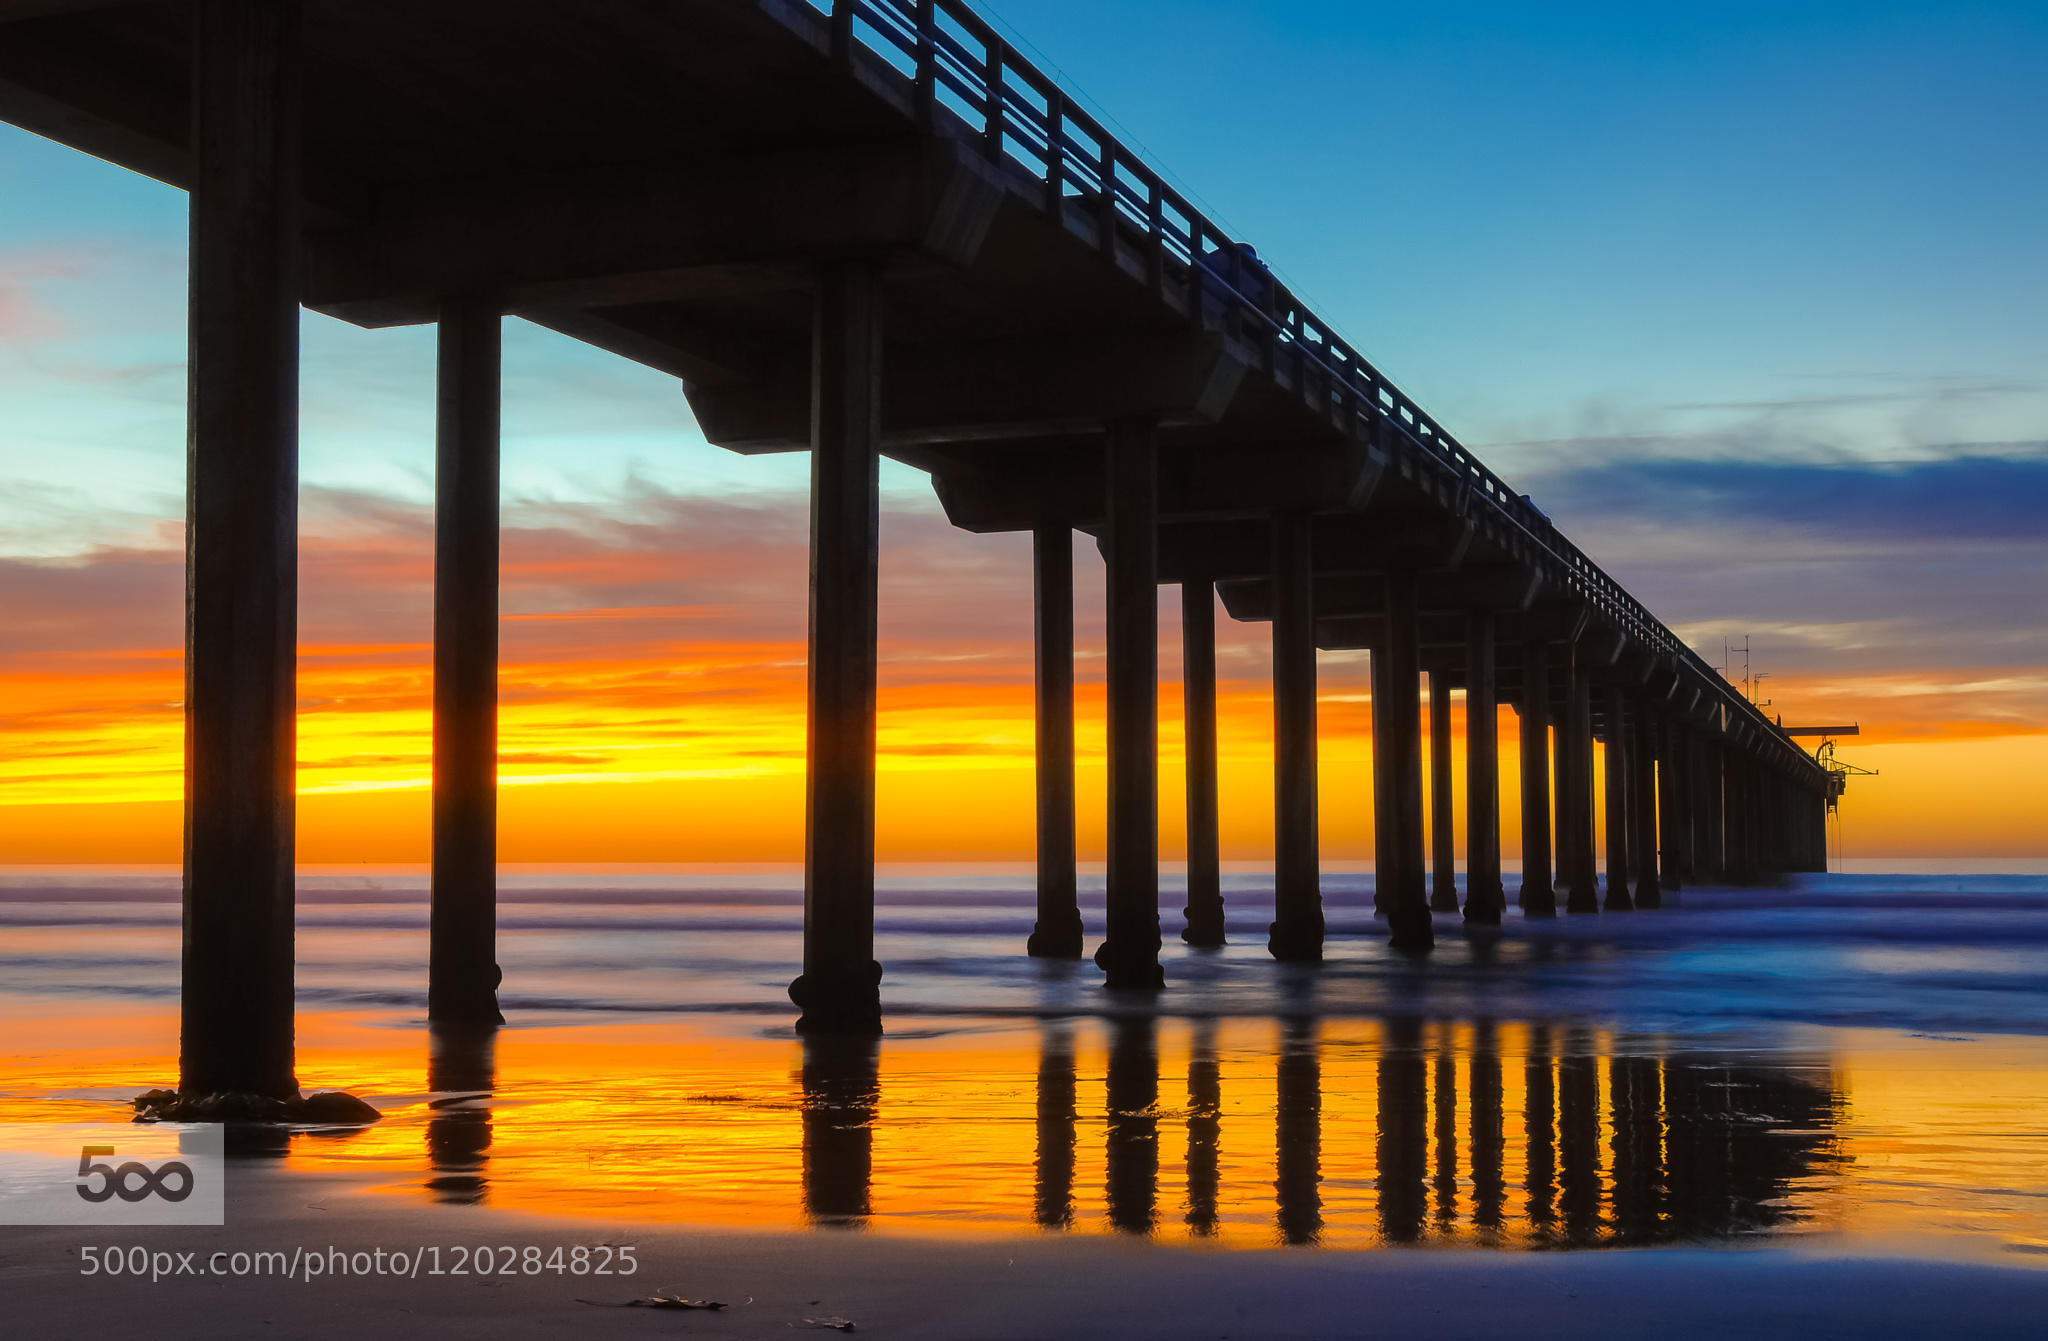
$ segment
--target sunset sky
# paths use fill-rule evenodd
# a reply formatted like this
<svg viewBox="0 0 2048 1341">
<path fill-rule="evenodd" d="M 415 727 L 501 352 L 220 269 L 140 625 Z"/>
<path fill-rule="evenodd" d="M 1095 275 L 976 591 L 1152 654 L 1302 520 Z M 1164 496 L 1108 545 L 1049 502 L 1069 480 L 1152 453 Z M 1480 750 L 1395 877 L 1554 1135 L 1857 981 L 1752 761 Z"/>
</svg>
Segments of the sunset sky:
<svg viewBox="0 0 2048 1341">
<path fill-rule="evenodd" d="M 2037 5 L 1732 5 L 1684 13 L 1634 6 L 1424 8 L 1004 0 L 1002 17 L 1389 374 L 1710 659 L 1748 636 L 1773 714 L 1863 724 L 1846 757 L 1882 773 L 1851 785 L 1840 835 L 1849 856 L 2048 857 L 2048 26 Z M 801 856 L 806 460 L 735 457 L 705 444 L 674 380 L 513 320 L 506 325 L 501 857 L 509 861 L 780 861 Z M 176 861 L 181 783 L 184 195 L 8 127 L 0 131 L 0 863 Z M 427 848 L 433 337 L 425 327 L 367 333 L 311 314 L 304 319 L 300 857 L 309 863 L 418 861 Z M 918 473 L 889 465 L 884 474 L 880 846 L 884 860 L 1027 860 L 1031 854 L 1030 542 L 951 530 Z M 1220 624 L 1225 857 L 1255 863 L 1271 853 L 1271 722 L 1265 625 Z M 1325 653 L 1322 663 L 1325 859 L 1355 868 L 1371 854 L 1365 660 Z M 1101 565 L 1078 545 L 1083 857 L 1101 855 Z M 1180 841 L 1177 593 L 1162 592 L 1162 835 L 1170 857 Z M 1508 850 L 1514 843 L 1513 713 L 1502 712 Z"/>
</svg>

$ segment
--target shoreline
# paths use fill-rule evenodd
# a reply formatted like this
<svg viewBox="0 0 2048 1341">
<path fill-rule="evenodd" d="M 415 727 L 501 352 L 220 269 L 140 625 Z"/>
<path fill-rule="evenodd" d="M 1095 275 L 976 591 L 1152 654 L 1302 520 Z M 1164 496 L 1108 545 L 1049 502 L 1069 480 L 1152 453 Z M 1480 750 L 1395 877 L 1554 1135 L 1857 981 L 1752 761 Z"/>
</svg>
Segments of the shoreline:
<svg viewBox="0 0 2048 1341">
<path fill-rule="evenodd" d="M 0 1228 L 0 1272 L 11 1331 L 21 1336 L 206 1338 L 413 1335 L 510 1341 L 570 1334 L 780 1337 L 805 1328 L 804 1319 L 845 1318 L 866 1334 L 906 1338 L 1214 1338 L 1243 1341 L 1390 1335 L 1535 1339 L 1616 1335 L 1727 1339 L 1766 1325 L 1798 1337 L 2036 1337 L 2048 1299 L 2048 1258 L 2012 1263 L 1938 1255 L 1939 1241 L 1900 1246 L 1901 1252 L 1836 1254 L 1808 1240 L 1799 1247 L 1683 1247 L 1582 1252 L 1284 1249 L 1217 1251 L 1116 1238 L 1052 1235 L 964 1240 L 860 1232 L 711 1229 L 399 1202 L 344 1176 L 307 1174 L 240 1162 L 224 1228 Z M 632 1275 L 393 1276 L 82 1278 L 78 1250 L 88 1240 L 199 1255 L 238 1250 L 395 1251 L 483 1246 L 634 1245 L 639 1269 Z M 660 1291 L 729 1303 L 719 1312 L 604 1307 Z"/>
</svg>

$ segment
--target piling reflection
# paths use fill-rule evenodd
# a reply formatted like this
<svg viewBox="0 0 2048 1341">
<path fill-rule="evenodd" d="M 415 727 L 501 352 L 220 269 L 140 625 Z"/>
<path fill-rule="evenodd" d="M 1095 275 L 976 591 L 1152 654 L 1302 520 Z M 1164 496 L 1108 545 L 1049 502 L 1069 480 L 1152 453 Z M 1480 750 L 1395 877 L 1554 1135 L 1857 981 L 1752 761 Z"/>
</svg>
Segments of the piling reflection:
<svg viewBox="0 0 2048 1341">
<path fill-rule="evenodd" d="M 495 1087 L 496 1028 L 434 1027 L 429 1034 L 428 1088 L 433 1092 L 425 1138 L 432 1177 L 425 1184 L 438 1201 L 454 1204 L 474 1204 L 484 1201 L 487 1187 L 486 1171 L 492 1138 L 491 1094 Z"/>
<path fill-rule="evenodd" d="M 1434 1173 L 1435 1217 L 1439 1232 L 1448 1232 L 1457 1224 L 1458 1176 L 1457 1120 L 1458 1102 L 1454 1052 L 1446 1037 L 1440 1033 L 1433 1064 L 1432 1097 L 1434 1112 Z"/>
<path fill-rule="evenodd" d="M 1411 1019 L 1397 1019 L 1388 1023 L 1384 1046 L 1378 1063 L 1378 1168 L 1379 1217 L 1383 1236 L 1391 1243 L 1415 1242 L 1422 1236 L 1427 1203 L 1424 1184 L 1427 1162 L 1427 1063 L 1423 1054 L 1421 1022 Z"/>
<path fill-rule="evenodd" d="M 802 1123 L 802 1175 L 805 1218 L 815 1226 L 858 1228 L 870 1218 L 874 1131 L 880 1095 L 879 1041 L 817 1034 L 804 1039 L 800 1076 Z"/>
<path fill-rule="evenodd" d="M 1842 1131 L 1845 1082 L 1824 1058 L 1712 1055 L 1570 1022 L 1335 1018 L 1306 1011 L 1270 1019 L 1064 1019 L 1014 1031 L 938 1033 L 926 1040 L 718 1038 L 665 1083 L 649 1077 L 649 1051 L 564 1050 L 552 1089 L 516 1087 L 536 1060 L 520 1034 L 435 1034 L 416 1122 L 397 1114 L 345 1143 L 291 1136 L 293 1162 L 399 1163 L 406 1188 L 446 1202 L 715 1223 L 984 1232 L 1113 1233 L 1237 1246 L 1455 1244 L 1479 1247 L 1572 1249 L 1750 1236 L 1838 1223 L 1845 1180 L 1864 1178 Z M 420 1089 L 394 1059 L 385 1092 Z"/>
<path fill-rule="evenodd" d="M 1221 1077 L 1216 1045 L 1216 1021 L 1204 1018 L 1193 1025 L 1188 1066 L 1187 1139 L 1187 1205 L 1185 1221 L 1192 1233 L 1200 1238 L 1213 1236 L 1217 1228 L 1221 1162 Z"/>
<path fill-rule="evenodd" d="M 1068 1229 L 1073 1223 L 1077 1120 L 1077 1085 L 1072 1024 L 1063 1021 L 1046 1024 L 1042 1040 L 1036 1095 L 1035 1221 L 1043 1228 Z"/>
<path fill-rule="evenodd" d="M 1277 1064 L 1275 1185 L 1278 1229 L 1283 1242 L 1294 1246 L 1318 1242 L 1323 1226 L 1321 1184 L 1322 1093 L 1317 1020 L 1296 1018 L 1284 1021 Z"/>
<path fill-rule="evenodd" d="M 1496 1242 L 1503 1223 L 1506 1190 L 1503 1169 L 1505 1146 L 1502 1070 L 1495 1023 L 1484 1019 L 1473 1027 L 1468 1075 L 1469 1142 L 1472 1171 L 1472 1222 L 1483 1243 Z"/>
<path fill-rule="evenodd" d="M 1599 1141 L 1597 1060 L 1592 1054 L 1592 1041 L 1587 1031 L 1575 1028 L 1567 1036 L 1564 1052 L 1558 1063 L 1558 1103 L 1562 1229 L 1566 1243 L 1579 1247 L 1599 1240 L 1602 1228 L 1602 1194 Z"/>
<path fill-rule="evenodd" d="M 1549 1026 L 1539 1024 L 1532 1029 L 1525 1064 L 1524 1130 L 1526 1151 L 1524 1186 L 1528 1202 L 1526 1214 L 1532 1237 L 1548 1241 L 1554 1230 L 1555 1162 L 1555 1094 Z"/>
<path fill-rule="evenodd" d="M 1120 1232 L 1147 1235 L 1155 1228 L 1159 1162 L 1157 1101 L 1159 1076 L 1155 1020 L 1148 1016 L 1119 1020 L 1113 1023 L 1107 1073 L 1107 1119 L 1106 1150 L 1108 1211 L 1111 1224 Z"/>
<path fill-rule="evenodd" d="M 1793 1194 L 1842 1158 L 1831 1129 L 1843 1103 L 1825 1068 L 1795 1068 L 1625 1047 L 1587 1027 L 1518 1026 L 1520 1085 L 1510 1089 L 1500 1025 L 1395 1019 L 1377 1028 L 1365 1071 L 1328 1068 L 1329 1026 L 1311 1016 L 1278 1020 L 1269 1046 L 1273 1132 L 1270 1216 L 1280 1242 L 1297 1245 L 1356 1240 L 1358 1205 L 1329 1202 L 1323 1184 L 1334 1168 L 1349 1182 L 1369 1169 L 1373 1237 L 1385 1243 L 1462 1242 L 1478 1246 L 1579 1248 L 1731 1238 L 1782 1228 L 1798 1215 Z M 1104 1149 L 1107 1224 L 1124 1234 L 1156 1233 L 1162 1176 L 1159 1031 L 1151 1021 L 1123 1021 L 1109 1029 Z M 1228 1101 L 1232 1085 L 1256 1085 L 1256 1071 L 1227 1064 L 1212 1021 L 1188 1032 L 1184 1224 L 1193 1235 L 1211 1237 L 1255 1212 L 1256 1195 L 1233 1182 L 1224 1144 L 1236 1116 Z M 1074 1225 L 1076 1048 L 1071 1024 L 1042 1029 L 1038 1102 L 1037 1220 L 1048 1228 Z"/>
</svg>

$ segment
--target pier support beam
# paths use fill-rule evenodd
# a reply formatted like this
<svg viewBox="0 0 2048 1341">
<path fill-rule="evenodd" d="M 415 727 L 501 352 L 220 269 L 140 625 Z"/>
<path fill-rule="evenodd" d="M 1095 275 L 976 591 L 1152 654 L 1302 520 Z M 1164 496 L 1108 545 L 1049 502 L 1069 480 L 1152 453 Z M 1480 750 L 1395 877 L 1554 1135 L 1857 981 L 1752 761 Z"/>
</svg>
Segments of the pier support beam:
<svg viewBox="0 0 2048 1341">
<path fill-rule="evenodd" d="M 1814 872 L 1825 873 L 1829 870 L 1829 860 L 1827 834 L 1827 818 L 1828 814 L 1826 793 L 1824 789 L 1811 798 L 1814 850 Z"/>
<path fill-rule="evenodd" d="M 1288 511 L 1273 520 L 1273 617 L 1271 624 L 1275 725 L 1275 919 L 1269 930 L 1269 951 L 1279 960 L 1316 962 L 1322 958 L 1324 926 L 1319 884 L 1316 701 L 1316 660 L 1310 515 Z"/>
<path fill-rule="evenodd" d="M 1549 670 L 1563 680 L 1560 707 L 1552 722 L 1550 741 L 1550 762 L 1552 785 L 1552 854 L 1554 871 L 1553 891 L 1561 895 L 1570 888 L 1572 860 L 1571 836 L 1572 824 L 1570 811 L 1572 802 L 1569 716 L 1571 652 L 1568 646 L 1564 651 L 1563 666 L 1552 665 Z"/>
<path fill-rule="evenodd" d="M 1205 577 L 1184 579 L 1181 587 L 1186 778 L 1187 874 L 1188 901 L 1184 911 L 1183 941 L 1198 947 L 1216 947 L 1225 944 L 1224 901 L 1220 886 L 1220 846 L 1216 722 L 1215 599 L 1213 580 Z"/>
<path fill-rule="evenodd" d="M 1505 904 L 1501 875 L 1499 826 L 1498 723 L 1495 615 L 1489 610 L 1472 610 L 1467 617 L 1467 884 L 1464 916 L 1469 924 L 1499 925 Z"/>
<path fill-rule="evenodd" d="M 1675 892 L 1681 889 L 1686 875 L 1686 846 L 1687 824 L 1683 803 L 1685 787 L 1680 749 L 1681 726 L 1667 715 L 1658 721 L 1658 790 L 1659 824 L 1663 847 L 1660 874 L 1660 892 Z"/>
<path fill-rule="evenodd" d="M 1744 759 L 1739 748 L 1724 744 L 1723 752 L 1725 849 L 1724 866 L 1726 878 L 1729 883 L 1740 885 L 1752 880 L 1744 821 L 1746 812 Z"/>
<path fill-rule="evenodd" d="M 430 928 L 429 1019 L 440 1024 L 502 1023 L 496 994 L 501 975 L 495 957 L 501 318 L 496 302 L 464 298 L 445 304 L 439 322 L 434 619 L 432 858 Z"/>
<path fill-rule="evenodd" d="M 1634 836 L 1638 870 L 1635 903 L 1639 909 L 1661 908 L 1659 827 L 1655 766 L 1657 727 L 1651 694 L 1640 691 L 1635 697 L 1635 719 L 1631 745 L 1631 761 L 1634 785 L 1630 808 L 1636 822 Z"/>
<path fill-rule="evenodd" d="M 1758 807 L 1758 769 L 1746 750 L 1740 758 L 1738 798 L 1740 838 L 1740 857 L 1738 869 L 1743 883 L 1754 884 L 1761 878 L 1762 870 Z"/>
<path fill-rule="evenodd" d="M 1522 881 L 1517 903 L 1526 916 L 1547 917 L 1556 914 L 1555 895 L 1550 876 L 1550 789 L 1548 749 L 1548 644 L 1540 639 L 1529 639 L 1523 646 L 1523 684 L 1520 704 L 1522 819 Z"/>
<path fill-rule="evenodd" d="M 1635 908 L 1629 882 L 1629 785 L 1627 767 L 1626 695 L 1621 683 L 1611 681 L 1605 685 L 1603 694 L 1606 742 L 1604 774 L 1605 780 L 1607 881 L 1604 906 L 1607 911 L 1627 911 Z"/>
<path fill-rule="evenodd" d="M 1666 844 L 1671 854 L 1667 865 L 1672 869 L 1666 884 L 1667 889 L 1677 889 L 1696 878 L 1694 866 L 1694 825 L 1693 798 L 1695 790 L 1692 762 L 1692 736 L 1690 726 L 1675 716 L 1669 721 L 1666 736 L 1668 754 L 1664 767 L 1664 775 L 1670 790 Z"/>
<path fill-rule="evenodd" d="M 1459 906 L 1455 872 L 1455 832 L 1452 770 L 1450 689 L 1445 671 L 1435 668 L 1428 673 L 1431 765 L 1430 785 L 1431 867 L 1430 907 L 1435 911 L 1458 912 Z"/>
<path fill-rule="evenodd" d="M 1387 915 L 1393 890 L 1399 885 L 1398 858 L 1391 794 L 1395 769 L 1389 749 L 1392 731 L 1387 682 L 1388 648 L 1383 638 L 1369 651 L 1370 707 L 1370 726 L 1372 738 L 1372 797 L 1374 817 L 1374 915 L 1379 918 Z"/>
<path fill-rule="evenodd" d="M 879 409 L 882 300 L 880 268 L 872 262 L 845 259 L 821 266 L 816 287 L 813 344 L 809 692 L 804 971 L 788 989 L 801 1014 L 797 1028 L 806 1033 L 879 1034 L 881 966 L 874 959 L 874 819 L 877 616 Z"/>
<path fill-rule="evenodd" d="M 1157 425 L 1147 418 L 1112 422 L 1107 435 L 1107 688 L 1109 805 L 1107 843 L 1107 937 L 1094 956 L 1112 989 L 1159 990 L 1165 984 L 1159 958 L 1157 842 Z"/>
<path fill-rule="evenodd" d="M 1077 895 L 1074 734 L 1072 529 L 1064 520 L 1042 522 L 1033 531 L 1037 866 L 1037 918 L 1027 946 L 1030 956 L 1079 960 L 1085 948 Z"/>
<path fill-rule="evenodd" d="M 1697 813 L 1700 819 L 1700 837 L 1696 851 L 1696 863 L 1704 880 L 1721 883 L 1727 876 L 1723 759 L 1722 739 L 1717 730 L 1711 730 L 1698 737 L 1699 787 L 1696 799 Z"/>
<path fill-rule="evenodd" d="M 1561 737 L 1569 737 L 1568 772 L 1558 780 L 1559 793 L 1570 792 L 1568 832 L 1564 852 L 1568 853 L 1566 886 L 1568 891 L 1567 910 L 1578 914 L 1600 911 L 1593 837 L 1594 819 L 1592 753 L 1591 676 L 1575 649 L 1569 673 L 1566 719 Z"/>
<path fill-rule="evenodd" d="M 1399 948 L 1422 952 L 1434 946 L 1434 930 L 1425 887 L 1421 743 L 1420 739 L 1419 582 L 1413 569 L 1396 568 L 1388 573 L 1386 606 L 1387 668 L 1384 684 L 1387 692 L 1388 758 L 1393 776 L 1375 780 L 1390 782 L 1387 811 L 1393 823 L 1396 884 L 1385 896 L 1391 943 Z"/>
<path fill-rule="evenodd" d="M 279 1097 L 294 1096 L 294 818 L 300 119 L 299 5 L 290 0 L 202 0 L 193 6 L 188 381 L 188 530 L 185 709 L 187 742 L 180 1089 L 187 1093 L 239 1092 Z"/>
</svg>

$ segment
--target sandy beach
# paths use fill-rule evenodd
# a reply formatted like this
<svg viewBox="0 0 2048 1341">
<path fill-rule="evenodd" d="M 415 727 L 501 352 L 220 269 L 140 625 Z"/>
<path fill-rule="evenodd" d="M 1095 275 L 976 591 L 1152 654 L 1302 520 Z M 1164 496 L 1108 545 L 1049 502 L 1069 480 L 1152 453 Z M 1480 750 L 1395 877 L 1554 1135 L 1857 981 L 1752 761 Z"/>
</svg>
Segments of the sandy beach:
<svg viewBox="0 0 2048 1341">
<path fill-rule="evenodd" d="M 228 1228 L 129 1230 L 118 1242 L 198 1257 L 253 1248 L 412 1252 L 434 1245 L 635 1245 L 640 1268 L 630 1277 L 576 1277 L 549 1272 L 471 1277 L 318 1276 L 308 1279 L 80 1279 L 81 1230 L 0 1229 L 0 1289 L 8 1337 L 337 1338 L 400 1336 L 515 1339 L 572 1335 L 784 1337 L 813 1330 L 804 1320 L 848 1319 L 862 1335 L 956 1341 L 1008 1338 L 1215 1338 L 1219 1341 L 1386 1336 L 1564 1338 L 1598 1336 L 2037 1337 L 2048 1302 L 2048 1271 L 1970 1257 L 1958 1242 L 1899 1242 L 1894 1253 L 1844 1256 L 1826 1247 L 1623 1251 L 1593 1254 L 1414 1251 L 1362 1254 L 1162 1247 L 1125 1239 L 1036 1237 L 958 1241 L 930 1237 L 734 1231 L 395 1203 L 336 1177 L 287 1176 L 273 1167 L 238 1165 Z M 661 1292 L 728 1304 L 724 1310 L 686 1312 L 601 1306 Z"/>
</svg>

